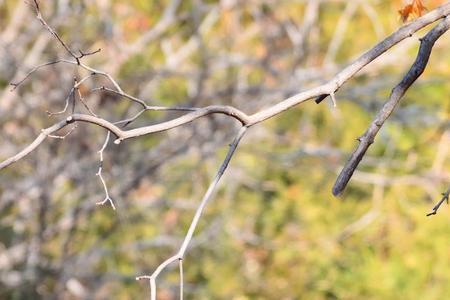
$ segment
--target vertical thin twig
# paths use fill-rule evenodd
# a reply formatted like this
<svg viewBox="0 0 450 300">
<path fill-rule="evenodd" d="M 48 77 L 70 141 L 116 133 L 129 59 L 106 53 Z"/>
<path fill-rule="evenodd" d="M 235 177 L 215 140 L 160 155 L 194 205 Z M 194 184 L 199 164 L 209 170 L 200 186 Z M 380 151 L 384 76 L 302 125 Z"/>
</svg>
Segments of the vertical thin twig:
<svg viewBox="0 0 450 300">
<path fill-rule="evenodd" d="M 187 233 L 180 248 L 177 253 L 161 263 L 151 275 L 147 275 L 136 277 L 136 280 L 149 280 L 151 289 L 150 294 L 150 300 L 156 300 L 157 291 L 156 290 L 156 279 L 161 272 L 169 265 L 177 260 L 183 259 L 186 251 L 192 239 L 195 230 L 203 212 L 207 204 L 212 198 L 216 189 L 236 150 L 241 140 L 248 128 L 247 126 L 242 126 L 234 140 L 229 146 L 229 149 L 226 156 L 213 180 L 210 184 L 199 205 L 192 220 Z"/>
<path fill-rule="evenodd" d="M 183 258 L 180 258 L 179 261 L 179 267 L 180 285 L 180 300 L 183 300 L 184 286 L 184 280 L 183 263 Z"/>
<path fill-rule="evenodd" d="M 103 159 L 103 153 L 106 148 L 108 143 L 110 139 L 111 132 L 109 131 L 108 130 L 107 135 L 105 141 L 102 147 L 98 152 L 100 157 L 100 162 L 98 170 L 96 174 L 99 177 L 102 184 L 105 192 L 105 196 L 104 200 L 96 203 L 98 205 L 103 205 L 109 202 L 114 211 L 116 208 L 112 199 L 109 194 L 109 192 L 105 181 L 102 175 L 104 157 Z"/>
</svg>

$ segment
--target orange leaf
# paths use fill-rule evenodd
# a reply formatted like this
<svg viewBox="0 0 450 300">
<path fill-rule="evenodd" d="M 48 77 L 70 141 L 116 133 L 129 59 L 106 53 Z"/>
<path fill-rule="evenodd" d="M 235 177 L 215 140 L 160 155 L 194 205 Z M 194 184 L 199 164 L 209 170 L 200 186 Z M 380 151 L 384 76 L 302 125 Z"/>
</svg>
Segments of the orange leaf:
<svg viewBox="0 0 450 300">
<path fill-rule="evenodd" d="M 423 0 L 413 0 L 408 4 L 406 5 L 398 11 L 400 15 L 403 22 L 406 22 L 410 16 L 420 17 L 423 13 L 427 10 L 422 1 Z"/>
</svg>

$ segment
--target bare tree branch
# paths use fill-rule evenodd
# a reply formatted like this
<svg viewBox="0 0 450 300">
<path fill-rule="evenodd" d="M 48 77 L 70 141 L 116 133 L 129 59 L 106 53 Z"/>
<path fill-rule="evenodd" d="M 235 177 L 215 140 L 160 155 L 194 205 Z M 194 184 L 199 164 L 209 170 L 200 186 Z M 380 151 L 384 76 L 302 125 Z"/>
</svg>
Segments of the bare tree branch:
<svg viewBox="0 0 450 300">
<path fill-rule="evenodd" d="M 22 79 L 11 84 L 14 90 L 41 68 L 57 64 L 68 64 L 90 73 L 79 81 L 75 81 L 62 111 L 54 114 L 66 113 L 72 99 L 72 111 L 67 118 L 43 130 L 34 141 L 18 153 L 0 163 L 0 170 L 25 157 L 33 151 L 48 137 L 65 138 L 54 134 L 68 125 L 78 122 L 87 122 L 104 128 L 108 131 L 106 139 L 99 152 L 100 164 L 97 172 L 105 193 L 105 199 L 97 204 L 109 203 L 115 210 L 115 207 L 102 174 L 103 166 L 103 154 L 108 144 L 111 133 L 116 136 L 115 144 L 119 144 L 122 140 L 165 131 L 184 125 L 211 114 L 222 114 L 238 121 L 242 125 L 216 175 L 210 184 L 197 209 L 182 243 L 176 254 L 170 257 L 160 264 L 151 275 L 140 276 L 136 279 L 149 279 L 151 290 L 151 299 L 156 300 L 156 279 L 163 270 L 178 259 L 180 275 L 180 300 L 183 296 L 183 259 L 191 242 L 199 221 L 206 206 L 211 200 L 226 169 L 247 129 L 252 126 L 271 118 L 305 101 L 316 98 L 317 104 L 329 95 L 336 106 L 335 92 L 345 83 L 372 61 L 406 38 L 411 37 L 415 32 L 440 19 L 446 18 L 423 38 L 417 61 L 402 81 L 394 90 L 390 99 L 373 123 L 374 128 L 370 127 L 367 133 L 361 140 L 360 148 L 364 141 L 367 145 L 356 163 L 344 185 L 336 191 L 342 191 L 375 136 L 406 90 L 422 72 L 428 60 L 433 44 L 449 27 L 450 4 L 449 2 L 404 26 L 376 45 L 335 75 L 332 79 L 321 85 L 296 94 L 273 105 L 250 114 L 232 106 L 216 105 L 201 107 L 174 107 L 152 106 L 142 99 L 125 93 L 112 73 L 95 69 L 80 61 L 83 57 L 94 54 L 101 50 L 89 52 L 73 51 L 43 18 L 37 0 L 33 0 L 38 19 L 42 24 L 63 47 L 72 58 L 68 60 L 62 59 L 39 65 L 29 71 Z M 129 100 L 140 107 L 139 111 L 132 116 L 118 121 L 111 121 L 96 115 L 85 102 L 79 88 L 84 82 L 97 75 L 103 76 L 112 84 L 113 88 L 103 87 L 93 89 L 93 91 L 100 90 L 115 94 Z M 177 18 L 176 13 L 181 1 L 173 0 L 166 9 L 161 20 L 128 49 L 129 53 L 137 51 L 145 44 L 162 35 L 173 23 Z M 151 125 L 125 130 L 126 126 L 137 119 L 147 110 L 162 111 L 179 111 L 185 114 L 166 121 Z M 195 48 L 190 41 L 197 43 L 195 38 L 191 38 L 188 43 L 179 50 L 175 63 L 167 63 L 174 69 L 180 61 L 186 58 L 185 50 L 190 53 Z M 311 14 L 308 24 L 315 22 L 319 9 L 319 1 L 308 1 Z M 91 115 L 75 113 L 75 96 L 76 94 Z M 290 37 L 301 44 L 306 38 L 306 32 L 296 33 L 292 26 Z M 429 215 L 435 214 L 443 202 L 448 199 L 449 190 Z M 331 48 L 330 57 L 334 56 L 335 49 Z M 282 95 L 292 94 L 291 91 Z M 199 77 L 199 82 L 204 79 Z"/>
<path fill-rule="evenodd" d="M 446 3 L 425 15 L 402 27 L 397 31 L 389 36 L 379 43 L 373 48 L 365 53 L 354 62 L 347 67 L 337 75 L 335 76 L 336 90 L 362 68 L 374 60 L 383 53 L 390 49 L 394 45 L 411 36 L 420 29 L 436 21 L 437 20 L 447 16 L 450 12 L 450 3 Z M 314 102 L 319 103 L 327 97 L 331 93 L 325 93 L 319 96 Z"/>
<path fill-rule="evenodd" d="M 108 202 L 109 202 L 114 211 L 116 208 L 112 199 L 110 196 L 108 188 L 102 174 L 103 168 L 104 154 L 103 156 L 104 151 L 106 148 L 110 139 L 110 135 L 111 133 L 112 132 L 108 131 L 104 142 L 102 147 L 101 148 L 98 152 L 100 157 L 100 161 L 98 170 L 96 174 L 99 177 L 103 187 L 104 188 L 105 196 L 104 200 L 101 201 L 96 203 L 98 205 L 103 205 Z"/>
<path fill-rule="evenodd" d="M 416 60 L 401 81 L 392 91 L 388 101 L 384 105 L 370 125 L 364 135 L 358 138 L 359 144 L 352 154 L 349 160 L 340 173 L 334 185 L 332 192 L 336 196 L 342 193 L 368 148 L 373 143 L 376 136 L 384 123 L 394 110 L 407 90 L 423 72 L 427 64 L 433 47 L 436 40 L 450 28 L 450 17 L 446 17 L 428 33 L 425 37 L 421 39 L 421 45 Z"/>
<path fill-rule="evenodd" d="M 64 127 L 68 124 L 67 120 L 64 120 L 59 122 L 48 128 L 41 131 L 41 132 L 38 136 L 33 142 L 20 152 L 13 156 L 7 159 L 0 163 L 0 170 L 15 162 L 16 162 L 26 156 L 34 150 L 44 141 L 47 136 L 52 134 L 56 132 Z"/>
<path fill-rule="evenodd" d="M 450 3 L 447 3 L 430 12 L 422 17 L 409 24 L 404 26 L 367 52 L 339 73 L 331 80 L 327 83 L 312 89 L 299 93 L 268 108 L 262 110 L 249 116 L 243 112 L 233 107 L 227 106 L 209 106 L 195 111 L 178 118 L 158 124 L 130 130 L 123 131 L 113 124 L 103 119 L 80 114 L 74 114 L 68 118 L 68 122 L 63 121 L 57 124 L 67 124 L 77 121 L 88 122 L 105 128 L 109 130 L 117 136 L 116 144 L 122 140 L 147 134 L 159 132 L 167 130 L 183 125 L 201 117 L 211 114 L 218 113 L 227 115 L 236 119 L 244 125 L 249 127 L 275 116 L 284 111 L 305 101 L 318 96 L 331 94 L 362 68 L 377 57 L 402 40 L 411 35 L 418 30 L 431 23 L 450 14 Z M 104 72 L 96 70 L 81 63 L 80 66 L 93 73 L 105 76 L 111 80 L 119 93 L 126 95 L 116 81 L 108 74 Z M 17 160 L 9 159 L 0 164 L 0 170 Z M 69 63 L 76 64 L 76 62 L 64 61 Z M 35 140 L 32 149 L 36 148 Z M 26 155 L 32 151 L 25 151 Z M 39 139 L 41 143 L 44 139 Z"/>
<path fill-rule="evenodd" d="M 177 260 L 181 262 L 184 259 L 185 253 L 192 239 L 195 230 L 206 205 L 211 199 L 228 165 L 248 127 L 243 126 L 231 144 L 230 144 L 228 152 L 217 173 L 203 197 L 200 204 L 197 209 L 193 219 L 190 225 L 187 233 L 180 248 L 177 253 L 161 263 L 151 275 L 140 276 L 135 279 L 140 280 L 146 279 L 150 281 L 151 293 L 151 300 L 156 300 L 156 280 L 159 274 L 168 266 Z"/>
<path fill-rule="evenodd" d="M 39 1 L 37 0 L 33 0 L 35 10 L 37 19 L 38 19 L 43 26 L 54 36 L 68 53 L 71 56 L 77 61 L 77 64 L 80 64 L 80 59 L 81 59 L 86 56 L 92 55 L 101 52 L 101 48 L 93 51 L 85 52 L 79 50 L 79 55 L 75 54 L 54 29 L 50 26 L 48 24 L 43 17 L 41 12 L 40 9 Z"/>
</svg>

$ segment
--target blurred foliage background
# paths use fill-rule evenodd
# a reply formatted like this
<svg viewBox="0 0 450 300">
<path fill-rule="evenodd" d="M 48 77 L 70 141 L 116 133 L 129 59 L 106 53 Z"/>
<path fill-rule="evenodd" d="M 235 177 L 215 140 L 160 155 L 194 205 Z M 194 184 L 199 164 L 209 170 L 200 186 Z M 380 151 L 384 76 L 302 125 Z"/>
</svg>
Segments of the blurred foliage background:
<svg viewBox="0 0 450 300">
<path fill-rule="evenodd" d="M 330 191 L 337 174 L 371 119 L 414 60 L 421 37 L 429 27 L 389 51 L 358 74 L 337 93 L 338 107 L 334 109 L 328 100 L 317 106 L 312 100 L 251 129 L 235 155 L 218 192 L 201 221 L 185 260 L 185 298 L 193 299 L 450 299 L 450 210 L 446 204 L 435 217 L 425 217 L 449 185 L 450 105 L 450 34 L 444 35 L 437 43 L 425 73 L 409 91 L 372 146 L 341 199 L 332 197 Z M 118 210 L 94 204 L 104 198 L 103 188 L 96 174 L 99 158 L 97 153 L 105 138 L 104 130 L 81 123 L 65 140 L 49 139 L 30 156 L 0 172 L 0 299 L 143 299 L 149 297 L 148 283 L 134 281 L 136 275 L 149 274 L 179 247 L 201 197 L 220 164 L 237 129 L 235 121 L 222 116 L 210 116 L 171 131 L 108 146 L 105 153 L 104 176 Z M 42 14 L 73 50 L 103 50 L 84 59 L 87 64 L 110 73 L 125 91 L 156 105 L 204 106 L 214 104 L 234 105 L 249 114 L 327 80 L 348 63 L 402 25 L 397 11 L 402 1 L 271 0 L 176 1 L 56 0 L 41 2 Z M 42 129 L 65 116 L 48 116 L 45 112 L 61 110 L 75 78 L 81 78 L 88 73 L 71 65 L 58 64 L 40 69 L 12 93 L 9 83 L 18 81 L 34 66 L 68 56 L 66 52 L 36 20 L 32 8 L 23 1 L 0 0 L 0 160 L 7 158 L 32 141 Z M 81 94 L 97 114 L 112 121 L 133 115 L 140 107 L 111 93 L 92 89 L 111 84 L 103 77 L 92 77 L 82 85 Z M 163 273 L 158 282 L 158 299 L 178 299 L 178 272 L 176 265 Z M 129 127 L 158 123 L 180 115 L 176 113 L 147 112 Z M 439 1 L 424 2 L 431 10 Z"/>
</svg>

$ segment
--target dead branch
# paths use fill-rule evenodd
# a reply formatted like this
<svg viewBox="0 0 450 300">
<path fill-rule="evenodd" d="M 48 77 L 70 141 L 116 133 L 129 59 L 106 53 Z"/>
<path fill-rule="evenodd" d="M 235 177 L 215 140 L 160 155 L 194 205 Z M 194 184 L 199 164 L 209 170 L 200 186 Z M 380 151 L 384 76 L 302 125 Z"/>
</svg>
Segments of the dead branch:
<svg viewBox="0 0 450 300">
<path fill-rule="evenodd" d="M 230 144 L 228 152 L 218 171 L 203 197 L 198 207 L 181 246 L 177 253 L 161 263 L 151 275 L 146 275 L 137 277 L 136 280 L 141 280 L 146 279 L 150 281 L 151 291 L 151 300 L 156 300 L 156 280 L 158 276 L 164 269 L 175 261 L 179 261 L 180 269 L 182 269 L 182 263 L 186 251 L 192 239 L 195 230 L 203 212 L 203 211 L 207 204 L 211 199 L 227 167 L 248 127 L 244 126 L 243 125 L 232 143 Z"/>
<path fill-rule="evenodd" d="M 390 98 L 371 126 L 361 140 L 363 152 L 357 155 L 358 159 L 352 168 L 347 180 L 337 179 L 345 182 L 344 186 L 340 183 L 336 191 L 342 191 L 376 134 L 407 89 L 419 77 L 426 65 L 434 43 L 449 27 L 450 2 L 445 4 L 401 28 L 366 52 L 324 84 L 298 93 L 275 104 L 251 114 L 247 114 L 242 110 L 231 106 L 215 105 L 197 108 L 149 106 L 144 100 L 125 93 L 119 84 L 110 73 L 93 68 L 80 61 L 83 57 L 94 54 L 101 50 L 89 52 L 74 51 L 64 42 L 58 34 L 43 18 L 37 0 L 33 0 L 38 20 L 63 47 L 72 58 L 71 60 L 58 60 L 40 65 L 30 70 L 23 79 L 12 84 L 14 88 L 18 87 L 35 72 L 44 67 L 61 63 L 70 64 L 90 72 L 90 74 L 74 84 L 62 112 L 66 112 L 71 97 L 75 106 L 75 91 L 91 115 L 75 113 L 73 105 L 70 115 L 52 126 L 42 130 L 38 137 L 20 152 L 0 163 L 0 170 L 23 158 L 32 152 L 48 137 L 56 137 L 54 134 L 68 125 L 78 122 L 84 122 L 105 128 L 108 132 L 106 140 L 99 152 L 100 158 L 100 165 L 97 173 L 105 191 L 105 199 L 98 204 L 104 204 L 108 202 L 115 208 L 102 174 L 103 152 L 107 146 L 111 132 L 116 136 L 116 145 L 124 140 L 149 134 L 166 131 L 189 123 L 206 116 L 213 114 L 222 114 L 240 122 L 242 126 L 230 147 L 225 158 L 197 208 L 183 241 L 177 253 L 160 264 L 151 275 L 140 276 L 136 279 L 149 279 L 151 288 L 151 299 L 156 300 L 156 279 L 163 270 L 175 261 L 179 261 L 181 296 L 183 292 L 183 260 L 199 221 L 206 206 L 211 200 L 224 173 L 246 131 L 250 127 L 273 117 L 305 101 L 316 98 L 317 104 L 329 95 L 336 104 L 335 92 L 345 83 L 371 62 L 394 46 L 426 26 L 440 19 L 445 18 L 421 40 L 421 46 L 416 62 L 402 81 L 393 91 Z M 107 120 L 94 114 L 84 101 L 79 89 L 80 84 L 92 77 L 97 75 L 106 77 L 115 89 L 103 87 L 93 90 L 103 90 L 124 97 L 143 108 L 132 117 L 115 122 Z M 147 110 L 176 111 L 187 112 L 183 115 L 160 123 L 127 130 L 123 128 L 134 121 Z M 170 4 L 160 22 L 151 30 L 146 33 L 135 45 L 139 45 L 152 40 L 167 30 L 175 19 L 175 12 L 182 1 L 174 0 Z M 443 202 L 448 199 L 449 190 L 442 200 L 433 208 L 433 212 L 428 215 L 435 214 Z M 132 53 L 137 48 L 133 46 L 129 49 Z"/>
<path fill-rule="evenodd" d="M 336 75 L 332 80 L 318 87 L 299 93 L 272 106 L 250 115 L 248 115 L 234 107 L 228 106 L 209 106 L 195 111 L 178 118 L 172 120 L 157 124 L 125 131 L 123 131 L 112 123 L 103 119 L 92 116 L 80 114 L 74 114 L 58 124 L 69 124 L 76 121 L 88 122 L 105 128 L 111 131 L 117 138 L 116 143 L 120 143 L 122 140 L 147 134 L 165 131 L 186 124 L 206 115 L 218 113 L 227 115 L 238 120 L 244 125 L 249 127 L 273 117 L 284 111 L 305 101 L 321 95 L 328 95 L 334 92 L 343 84 L 365 66 L 393 46 L 427 25 L 450 14 L 450 2 L 439 7 L 411 23 L 404 26 L 364 54 L 343 70 Z M 18 155 L 16 155 L 0 164 L 0 169 L 5 167 L 16 161 L 18 157 L 22 158 L 28 154 L 37 147 L 36 141 L 40 140 L 39 144 L 46 138 L 41 136 L 28 147 Z M 119 93 L 125 94 L 117 82 L 108 74 L 80 63 L 80 67 L 99 75 L 106 76 L 113 84 Z M 77 62 L 63 61 L 72 64 L 77 64 Z M 448 23 L 448 17 L 444 22 Z M 53 131 L 48 134 L 55 133 Z"/>
<path fill-rule="evenodd" d="M 423 72 L 427 64 L 433 47 L 436 40 L 450 28 L 450 18 L 446 17 L 427 34 L 422 38 L 420 48 L 416 60 L 398 85 L 394 87 L 389 98 L 370 125 L 364 135 L 358 138 L 359 144 L 342 170 L 337 178 L 332 191 L 335 196 L 341 194 L 344 190 L 352 175 L 368 149 L 373 142 L 377 134 L 387 119 L 392 113 L 407 90 Z"/>
</svg>

